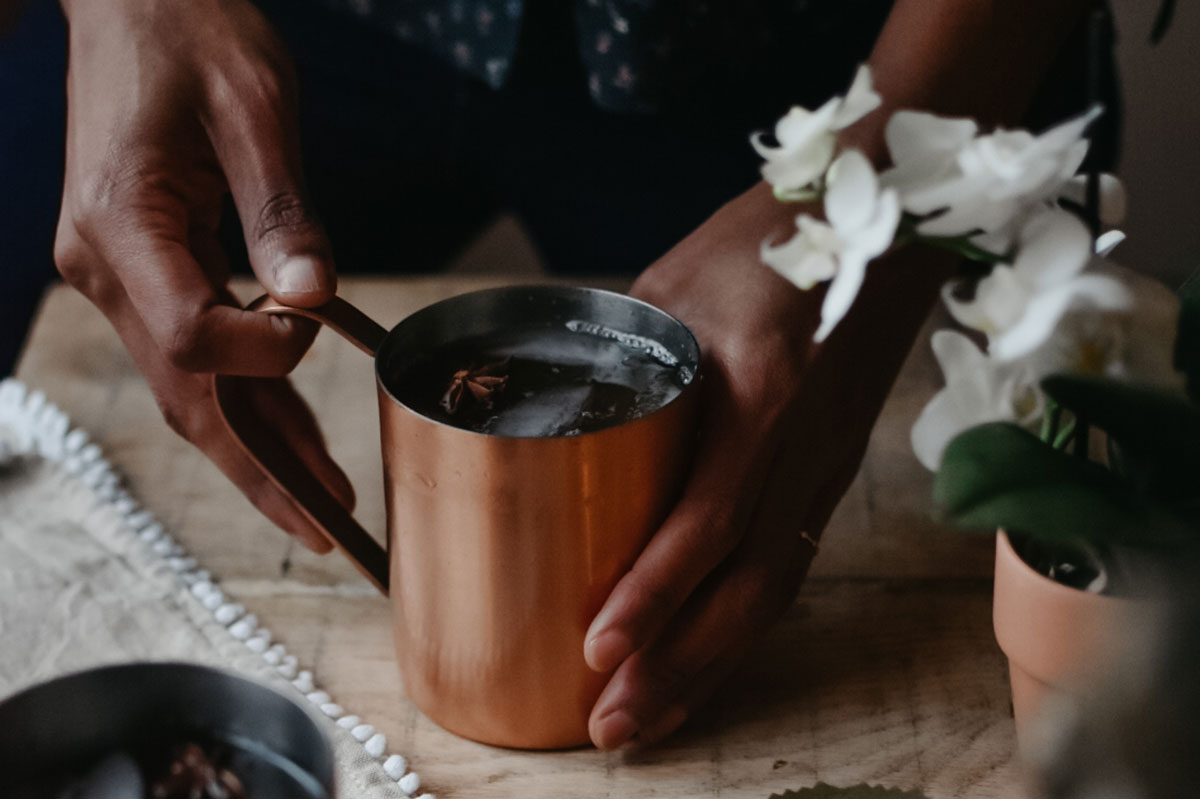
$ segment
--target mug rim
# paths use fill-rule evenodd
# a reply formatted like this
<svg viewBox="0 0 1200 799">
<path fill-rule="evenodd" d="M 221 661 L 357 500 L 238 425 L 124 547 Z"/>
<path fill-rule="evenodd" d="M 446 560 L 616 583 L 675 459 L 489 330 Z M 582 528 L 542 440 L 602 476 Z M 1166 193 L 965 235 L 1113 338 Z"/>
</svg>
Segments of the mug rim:
<svg viewBox="0 0 1200 799">
<path fill-rule="evenodd" d="M 606 289 L 570 284 L 532 283 L 508 285 L 475 290 L 454 295 L 425 306 L 404 318 L 388 330 L 373 359 L 373 364 L 378 390 L 398 407 L 428 423 L 464 434 L 499 440 L 524 441 L 560 441 L 566 439 L 583 439 L 624 429 L 653 418 L 677 405 L 683 397 L 696 391 L 702 379 L 701 367 L 702 350 L 692 330 L 676 316 L 650 303 L 621 292 Z M 505 435 L 478 431 L 454 425 L 421 412 L 399 398 L 388 386 L 381 373 L 381 362 L 389 347 L 404 326 L 413 324 L 467 298 L 477 298 L 482 296 L 527 293 L 531 291 L 573 293 L 604 296 L 644 309 L 663 318 L 682 332 L 685 348 L 695 354 L 683 365 L 692 368 L 692 377 L 676 395 L 648 413 L 613 425 L 569 435 L 533 436 Z"/>
</svg>

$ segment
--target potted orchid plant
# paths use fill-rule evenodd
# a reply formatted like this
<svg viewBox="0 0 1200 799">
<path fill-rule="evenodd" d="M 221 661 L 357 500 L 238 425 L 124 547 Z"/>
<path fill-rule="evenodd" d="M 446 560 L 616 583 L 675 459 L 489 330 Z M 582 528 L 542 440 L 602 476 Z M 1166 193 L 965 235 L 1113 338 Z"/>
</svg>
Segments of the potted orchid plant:
<svg viewBox="0 0 1200 799">
<path fill-rule="evenodd" d="M 1019 129 L 981 132 L 974 121 L 899 110 L 888 121 L 885 135 L 893 165 L 879 174 L 857 150 L 833 153 L 837 132 L 880 105 L 864 66 L 847 93 L 814 111 L 795 107 L 776 125 L 773 144 L 758 135 L 751 141 L 765 160 L 762 171 L 780 201 L 822 201 L 825 219 L 800 214 L 795 235 L 786 242 L 763 242 L 762 261 L 803 289 L 829 281 L 816 340 L 824 339 L 851 307 L 872 258 L 912 242 L 950 249 L 983 266 L 943 287 L 943 301 L 963 330 L 939 330 L 931 342 L 947 384 L 921 412 L 911 433 L 914 452 L 935 473 L 935 504 L 950 522 L 965 529 L 999 533 L 994 613 L 998 641 L 1009 656 L 1018 726 L 1034 710 L 1047 685 L 1060 684 L 1104 647 L 1134 612 L 1148 563 L 1200 551 L 1200 285 L 1175 294 L 1159 283 L 1115 264 L 1107 256 L 1125 236 L 1115 229 L 1096 237 L 1099 226 L 1119 223 L 1126 199 L 1115 177 L 1076 175 L 1088 150 L 1087 127 L 1101 112 L 1096 107 L 1037 136 Z M 1091 228 L 1079 217 L 1089 198 L 1093 213 Z"/>
</svg>

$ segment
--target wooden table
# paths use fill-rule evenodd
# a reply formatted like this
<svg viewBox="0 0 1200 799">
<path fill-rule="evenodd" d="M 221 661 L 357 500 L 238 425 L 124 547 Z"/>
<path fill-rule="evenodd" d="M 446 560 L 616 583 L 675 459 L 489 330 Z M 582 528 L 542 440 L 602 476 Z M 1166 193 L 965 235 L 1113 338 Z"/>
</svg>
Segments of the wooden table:
<svg viewBox="0 0 1200 799">
<path fill-rule="evenodd" d="M 393 660 L 388 605 L 342 558 L 314 556 L 271 527 L 199 453 L 167 430 L 143 381 L 103 317 L 78 294 L 60 287 L 49 292 L 16 376 L 44 392 L 103 445 L 109 457 L 128 477 L 129 486 L 231 594 L 251 608 L 348 711 L 362 714 L 388 736 L 390 749 L 409 755 L 427 787 L 443 797 L 755 797 L 825 781 L 839 786 L 867 782 L 924 791 L 930 799 L 1002 797 L 1019 793 L 1005 661 L 994 643 L 990 621 L 992 543 L 937 530 L 928 517 L 929 477 L 909 452 L 908 429 L 939 380 L 924 343 L 916 348 L 882 416 L 861 473 L 837 512 L 799 601 L 706 710 L 670 741 L 645 753 L 603 753 L 589 749 L 550 753 L 510 752 L 472 743 L 440 730 L 406 702 Z M 376 413 L 371 361 L 329 333 L 321 335 L 294 378 L 322 420 L 332 448 L 359 490 L 359 517 L 370 530 L 384 527 Z M 341 294 L 386 326 L 444 296 L 506 282 L 497 278 L 443 277 L 343 281 Z"/>
</svg>

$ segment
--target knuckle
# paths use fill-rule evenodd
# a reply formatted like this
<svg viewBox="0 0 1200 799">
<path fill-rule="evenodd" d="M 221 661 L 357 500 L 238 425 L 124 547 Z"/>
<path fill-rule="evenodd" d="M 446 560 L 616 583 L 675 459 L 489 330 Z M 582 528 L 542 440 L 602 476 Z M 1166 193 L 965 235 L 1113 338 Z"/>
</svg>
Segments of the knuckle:
<svg viewBox="0 0 1200 799">
<path fill-rule="evenodd" d="M 779 371 L 774 361 L 767 363 L 764 357 L 764 342 L 760 339 L 756 342 L 749 341 L 740 336 L 732 336 L 722 342 L 712 353 L 712 360 L 718 371 L 728 379 L 737 396 L 748 397 L 770 396 L 771 390 L 779 388 Z"/>
<path fill-rule="evenodd" d="M 61 225 L 54 242 L 53 256 L 56 266 L 63 279 L 70 285 L 82 291 L 90 283 L 92 274 L 90 252 L 73 225 Z"/>
<path fill-rule="evenodd" d="M 189 441 L 193 441 L 193 427 L 187 413 L 172 406 L 160 403 L 159 409 L 166 426 L 177 435 Z"/>
<path fill-rule="evenodd" d="M 119 286 L 100 257 L 79 233 L 75 226 L 66 220 L 59 224 L 53 247 L 53 256 L 56 268 L 63 280 L 106 312 L 110 310 L 119 291 Z"/>
<path fill-rule="evenodd" d="M 205 339 L 203 327 L 198 317 L 190 314 L 176 315 L 159 336 L 159 345 L 163 355 L 174 368 L 187 372 L 196 372 L 205 371 Z"/>
<path fill-rule="evenodd" d="M 217 433 L 222 431 L 217 422 L 218 417 L 212 412 L 215 400 L 211 383 L 206 379 L 188 378 L 184 380 L 170 380 L 150 379 L 150 386 L 162 419 L 170 430 L 188 442 L 202 447 L 207 452 L 211 449 Z"/>
<path fill-rule="evenodd" d="M 315 218 L 310 212 L 307 204 L 299 194 L 289 191 L 275 193 L 268 198 L 259 211 L 253 233 L 254 239 L 260 241 L 281 233 L 306 233 L 318 231 L 319 227 Z"/>
<path fill-rule="evenodd" d="M 652 266 L 638 276 L 630 290 L 630 294 L 653 304 L 661 306 L 669 304 L 671 299 L 679 296 L 679 287 L 675 278 L 666 270 Z"/>
<path fill-rule="evenodd" d="M 156 396 L 156 401 L 161 415 L 167 427 L 178 436 L 189 442 L 195 443 L 204 439 L 204 419 L 194 410 L 204 403 L 181 402 Z"/>
<path fill-rule="evenodd" d="M 679 694 L 692 677 L 691 670 L 687 668 L 681 663 L 672 658 L 658 657 L 650 657 L 643 662 L 644 675 L 647 682 L 652 688 L 650 693 L 659 704 L 668 698 Z"/>
<path fill-rule="evenodd" d="M 253 101 L 269 108 L 278 109 L 290 107 L 294 97 L 294 90 L 288 72 L 280 66 L 271 67 L 263 65 L 252 69 L 247 77 L 247 88 Z"/>
<path fill-rule="evenodd" d="M 134 193 L 145 189 L 155 178 L 153 171 L 142 159 L 127 152 L 117 152 L 104 161 L 102 165 L 78 181 L 72 190 L 68 190 L 65 203 L 70 210 L 71 219 L 83 237 L 102 231 L 107 220 L 118 210 L 133 204 Z"/>
<path fill-rule="evenodd" d="M 644 608 L 643 614 L 656 618 L 666 618 L 673 614 L 682 602 L 684 598 L 667 584 L 661 583 L 639 571 L 635 568 L 629 575 L 628 589 L 631 593 L 636 604 Z"/>
<path fill-rule="evenodd" d="M 783 332 L 771 330 L 759 330 L 750 335 L 729 335 L 715 344 L 705 364 L 730 386 L 731 399 L 737 408 L 752 408 L 761 410 L 765 403 L 773 412 L 787 405 L 802 386 L 801 376 L 809 361 L 809 355 L 804 349 L 807 343 L 797 346 Z"/>
<path fill-rule="evenodd" d="M 747 630 L 754 628 L 785 607 L 784 591 L 765 569 L 752 569 L 740 576 L 733 585 L 735 606 L 737 613 L 744 621 Z"/>
<path fill-rule="evenodd" d="M 278 112 L 289 105 L 294 96 L 294 91 L 288 70 L 283 69 L 281 64 L 274 66 L 263 60 L 261 55 L 235 52 L 221 67 L 212 69 L 206 80 L 208 98 L 214 107 L 246 115 L 250 119 L 256 118 L 266 111 Z"/>
<path fill-rule="evenodd" d="M 736 508 L 739 498 L 734 495 L 715 497 L 706 510 L 706 514 L 692 530 L 692 551 L 699 554 L 709 562 L 714 564 L 725 557 L 734 550 L 741 539 L 741 530 L 738 524 Z"/>
</svg>

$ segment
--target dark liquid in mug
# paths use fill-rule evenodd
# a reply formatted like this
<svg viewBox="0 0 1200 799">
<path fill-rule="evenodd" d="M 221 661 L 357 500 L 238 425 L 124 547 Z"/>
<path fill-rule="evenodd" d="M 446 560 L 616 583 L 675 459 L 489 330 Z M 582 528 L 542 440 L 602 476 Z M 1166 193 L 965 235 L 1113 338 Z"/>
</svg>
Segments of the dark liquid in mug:
<svg viewBox="0 0 1200 799">
<path fill-rule="evenodd" d="M 385 385 L 402 403 L 431 419 L 476 432 L 507 437 L 552 437 L 577 435 L 611 427 L 646 416 L 671 402 L 693 378 L 693 373 L 658 342 L 583 321 L 575 321 L 554 327 L 540 326 L 457 340 L 430 350 L 406 367 L 383 376 Z M 482 402 L 465 395 L 453 414 L 442 403 L 457 371 L 502 364 L 496 373 L 508 376 L 505 385 Z"/>
</svg>

